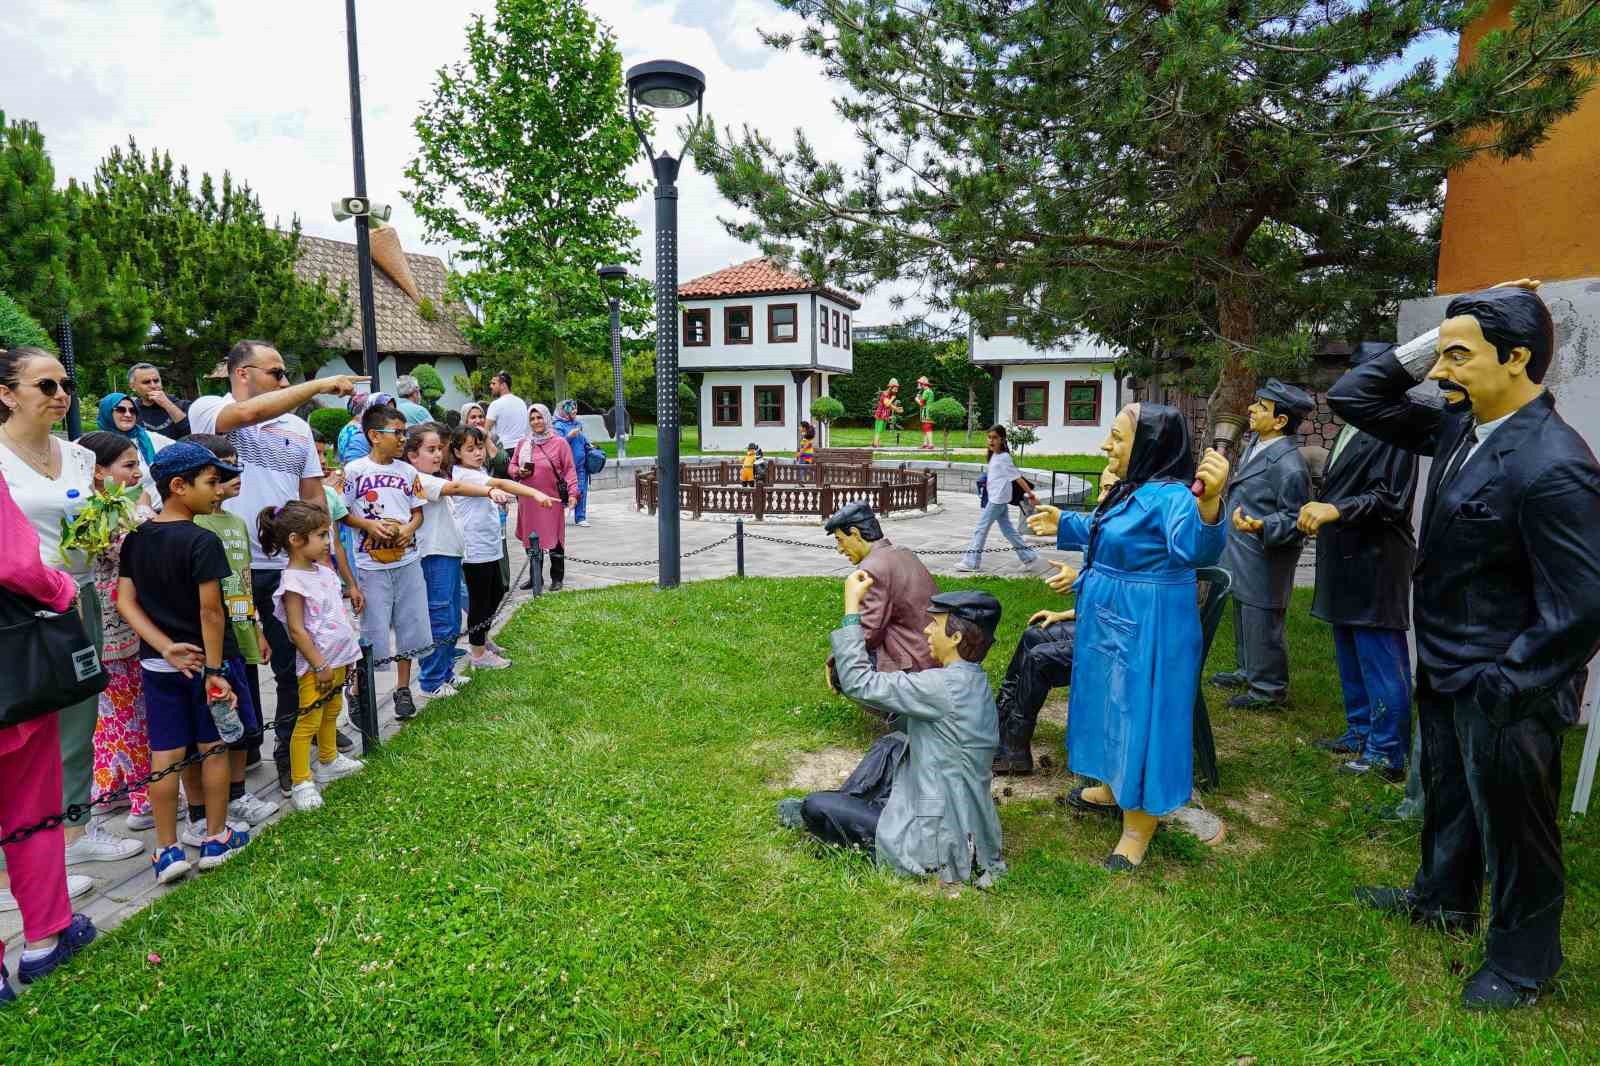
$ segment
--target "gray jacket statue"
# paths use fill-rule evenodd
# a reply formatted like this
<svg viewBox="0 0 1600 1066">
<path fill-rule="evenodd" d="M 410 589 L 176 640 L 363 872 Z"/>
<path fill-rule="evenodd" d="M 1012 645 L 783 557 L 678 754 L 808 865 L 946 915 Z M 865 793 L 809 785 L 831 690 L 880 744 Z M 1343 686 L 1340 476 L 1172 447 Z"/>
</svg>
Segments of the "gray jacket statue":
<svg viewBox="0 0 1600 1066">
<path fill-rule="evenodd" d="M 991 766 L 999 741 L 996 709 L 987 676 L 981 664 L 964 661 L 915 673 L 874 671 L 869 661 L 861 626 L 851 624 L 836 629 L 830 636 L 843 695 L 898 714 L 911 743 L 894 775 L 893 791 L 876 826 L 876 860 L 907 876 L 937 875 L 944 882 L 962 882 L 982 873 L 984 884 L 1004 873 L 1001 831 L 991 792 Z"/>
<path fill-rule="evenodd" d="M 1282 610 L 1288 607 L 1296 567 L 1304 540 L 1296 525 L 1301 507 L 1311 498 L 1310 476 L 1292 437 L 1284 435 L 1255 448 L 1233 476 L 1222 513 L 1228 522 L 1228 539 L 1220 564 L 1233 575 L 1232 595 L 1238 603 L 1259 608 Z M 1264 522 L 1260 533 L 1243 534 L 1232 527 L 1231 516 L 1241 506 L 1245 514 Z M 1246 446 L 1256 445 L 1256 438 L 1250 437 Z"/>
</svg>

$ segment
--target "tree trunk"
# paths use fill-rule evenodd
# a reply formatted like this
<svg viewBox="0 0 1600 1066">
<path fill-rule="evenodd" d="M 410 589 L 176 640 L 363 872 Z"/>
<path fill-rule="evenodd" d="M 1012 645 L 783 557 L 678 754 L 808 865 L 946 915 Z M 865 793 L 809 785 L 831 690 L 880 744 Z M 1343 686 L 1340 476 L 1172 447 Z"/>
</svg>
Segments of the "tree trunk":
<svg viewBox="0 0 1600 1066">
<path fill-rule="evenodd" d="M 1243 419 L 1257 387 L 1256 374 L 1245 364 L 1245 351 L 1256 342 L 1256 324 L 1255 309 L 1245 283 L 1237 276 L 1220 278 L 1215 285 L 1219 331 L 1229 347 L 1223 358 L 1216 387 L 1209 398 L 1207 408 L 1207 425 L 1201 439 L 1208 446 L 1215 440 L 1217 423 L 1224 418 Z"/>
<path fill-rule="evenodd" d="M 552 338 L 550 345 L 552 363 L 554 402 L 558 403 L 562 400 L 568 398 L 565 359 L 565 345 L 563 341 L 557 338 Z"/>
</svg>

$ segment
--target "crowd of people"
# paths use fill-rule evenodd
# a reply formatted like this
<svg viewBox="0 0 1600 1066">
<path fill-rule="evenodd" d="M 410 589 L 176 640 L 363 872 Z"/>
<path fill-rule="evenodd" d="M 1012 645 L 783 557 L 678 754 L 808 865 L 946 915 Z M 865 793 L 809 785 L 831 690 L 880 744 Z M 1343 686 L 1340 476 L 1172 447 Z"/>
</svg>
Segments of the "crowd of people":
<svg viewBox="0 0 1600 1066">
<path fill-rule="evenodd" d="M 95 937 L 94 925 L 71 905 L 95 884 L 69 867 L 133 858 L 145 845 L 113 828 L 156 833 L 151 869 L 163 885 L 227 862 L 282 805 L 246 789 L 246 772 L 264 757 L 263 672 L 276 695 L 270 751 L 283 797 L 298 812 L 322 807 L 322 786 L 363 769 L 337 723 L 363 639 L 377 660 L 395 658 L 395 717 L 408 720 L 425 701 L 455 694 L 474 671 L 512 665 L 488 631 L 505 594 L 506 510 L 514 500 L 518 543 L 538 534 L 530 564 L 550 556 L 550 590 L 562 589 L 567 513 L 585 527 L 590 445 L 573 402 L 524 405 L 504 372 L 492 379 L 493 400 L 433 419 L 414 377 L 402 376 L 391 393 L 370 393 L 365 378 L 342 374 L 291 385 L 281 354 L 267 341 L 241 341 L 226 356 L 227 393 L 182 404 L 164 391 L 158 367 L 140 363 L 128 372 L 128 387 L 99 400 L 95 430 L 71 442 L 51 432 L 66 417 L 74 384 L 52 353 L 24 346 L 0 354 L 0 588 L 55 611 L 75 610 L 103 671 L 104 689 L 79 704 L 0 728 L 0 836 L 77 806 L 65 823 L 4 845 L 0 910 L 21 910 L 26 944 L 16 972 L 23 983 L 39 979 Z M 299 411 L 321 398 L 345 402 L 352 418 L 325 450 Z M 0 1003 L 15 997 L 4 975 Z"/>
</svg>

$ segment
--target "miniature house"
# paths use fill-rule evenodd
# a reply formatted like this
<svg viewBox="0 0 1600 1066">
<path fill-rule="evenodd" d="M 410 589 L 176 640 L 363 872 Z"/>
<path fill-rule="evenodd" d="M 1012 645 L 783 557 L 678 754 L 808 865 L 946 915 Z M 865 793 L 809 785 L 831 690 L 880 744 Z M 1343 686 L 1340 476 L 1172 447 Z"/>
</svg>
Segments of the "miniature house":
<svg viewBox="0 0 1600 1066">
<path fill-rule="evenodd" d="M 861 304 L 843 292 L 817 285 L 765 258 L 759 258 L 683 283 L 679 289 L 681 321 L 679 364 L 681 371 L 700 374 L 699 413 L 702 451 L 741 451 L 752 441 L 767 451 L 792 452 L 798 445 L 800 421 L 807 420 L 813 399 L 828 394 L 830 377 L 852 372 L 851 317 Z"/>
<path fill-rule="evenodd" d="M 1001 331 L 985 336 L 974 327 L 969 335 L 971 360 L 989 371 L 996 382 L 994 413 L 998 423 L 1033 427 L 1039 442 L 1028 447 L 1032 453 L 1096 454 L 1122 404 L 1120 385 L 1114 371 L 1117 349 L 1087 335 L 1069 339 L 1060 346 L 1040 349 L 1017 336 Z"/>
</svg>

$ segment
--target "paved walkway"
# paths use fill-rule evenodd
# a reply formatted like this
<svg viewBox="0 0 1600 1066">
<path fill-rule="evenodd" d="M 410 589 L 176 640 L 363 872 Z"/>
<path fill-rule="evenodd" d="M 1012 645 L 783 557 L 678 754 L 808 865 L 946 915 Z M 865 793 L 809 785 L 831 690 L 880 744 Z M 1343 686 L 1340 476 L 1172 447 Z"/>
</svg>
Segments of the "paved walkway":
<svg viewBox="0 0 1600 1066">
<path fill-rule="evenodd" d="M 632 489 L 593 493 L 589 504 L 589 528 L 568 527 L 568 589 L 596 588 L 629 582 L 656 582 L 656 564 L 621 567 L 613 564 L 657 558 L 657 520 L 634 509 Z M 156 884 L 147 858 L 154 846 L 154 831 L 127 833 L 120 812 L 107 821 L 113 831 L 143 840 L 143 853 L 118 863 L 79 864 L 68 871 L 94 877 L 96 889 L 74 901 L 74 910 L 88 914 L 102 930 L 112 929 L 168 891 L 182 890 L 183 882 L 169 888 Z M 746 523 L 746 576 L 786 577 L 847 574 L 852 567 L 817 524 Z M 939 511 L 888 517 L 883 526 L 889 540 L 918 552 L 953 552 L 922 557 L 934 573 L 952 574 L 977 521 L 977 498 L 970 494 L 941 493 Z M 735 574 L 735 546 L 732 540 L 699 554 L 689 554 L 735 533 L 732 521 L 686 519 L 681 523 L 682 579 L 686 581 L 726 577 Z M 1007 576 L 1028 575 L 997 530 L 992 529 L 982 571 Z M 292 812 L 278 792 L 270 757 L 251 770 L 246 785 L 255 795 L 283 803 L 279 814 L 255 831 Z M 13 911 L 0 914 L 0 933 L 13 974 L 21 949 L 21 915 Z M 385 738 L 399 731 L 392 709 L 393 671 L 378 673 L 380 725 Z M 1028 538 L 1047 557 L 1082 562 L 1078 553 L 1058 553 L 1041 538 Z M 500 616 L 502 624 L 529 595 L 516 589 Z M 276 714 L 273 686 L 267 678 L 263 712 L 268 720 Z M 526 553 L 513 544 L 511 552 L 513 578 L 522 571 Z M 1310 584 L 1309 552 L 1298 574 L 1297 584 Z M 426 724 L 425 711 L 416 721 Z"/>
</svg>

